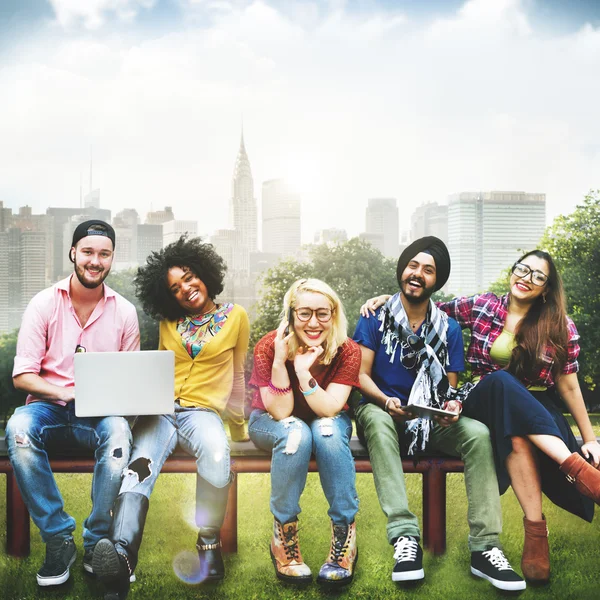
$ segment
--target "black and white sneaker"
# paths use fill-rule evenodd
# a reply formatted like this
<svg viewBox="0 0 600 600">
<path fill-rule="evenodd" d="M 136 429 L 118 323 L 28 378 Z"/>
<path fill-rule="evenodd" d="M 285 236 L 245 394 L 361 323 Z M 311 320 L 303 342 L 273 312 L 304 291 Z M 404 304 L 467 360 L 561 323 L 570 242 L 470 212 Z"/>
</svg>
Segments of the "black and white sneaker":
<svg viewBox="0 0 600 600">
<path fill-rule="evenodd" d="M 525 580 L 518 575 L 513 569 L 501 549 L 497 547 L 493 547 L 485 551 L 476 551 L 471 553 L 471 570 L 472 574 L 487 580 L 495 587 L 502 590 L 511 591 L 525 590 L 526 586 Z"/>
<path fill-rule="evenodd" d="M 422 560 L 423 552 L 416 538 L 411 536 L 401 536 L 394 543 L 394 555 L 395 563 L 392 573 L 392 580 L 399 582 L 417 581 L 424 578 L 424 571 L 422 567 Z"/>
<path fill-rule="evenodd" d="M 37 582 L 39 586 L 44 586 L 60 585 L 68 580 L 70 573 L 70 568 L 76 558 L 76 547 L 72 536 L 64 537 L 54 536 L 47 541 L 46 546 L 46 555 L 44 563 L 37 574 Z"/>
</svg>

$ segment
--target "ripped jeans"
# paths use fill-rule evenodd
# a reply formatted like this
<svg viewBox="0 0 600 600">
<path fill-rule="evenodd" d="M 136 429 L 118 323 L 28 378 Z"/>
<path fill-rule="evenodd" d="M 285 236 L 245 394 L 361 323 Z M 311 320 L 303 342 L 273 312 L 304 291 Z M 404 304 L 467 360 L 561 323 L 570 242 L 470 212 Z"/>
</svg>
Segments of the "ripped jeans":
<svg viewBox="0 0 600 600">
<path fill-rule="evenodd" d="M 224 488 L 230 481 L 230 453 L 229 444 L 223 423 L 219 415 L 212 410 L 197 407 L 189 408 L 182 407 L 174 403 L 174 414 L 138 417 L 132 428 L 133 444 L 129 466 L 125 469 L 120 492 L 137 492 L 149 498 L 165 461 L 175 449 L 178 443 L 183 450 L 196 458 L 197 472 L 200 477 L 216 488 Z"/>
<path fill-rule="evenodd" d="M 355 484 L 355 465 L 349 446 L 352 433 L 351 420 L 344 411 L 332 418 L 316 418 L 309 423 L 293 416 L 278 422 L 263 410 L 255 409 L 249 418 L 249 435 L 256 446 L 272 452 L 271 475 L 271 512 L 279 522 L 284 523 L 295 520 L 300 511 L 299 500 L 305 486 L 311 454 L 315 455 L 322 487 L 329 505 L 328 515 L 334 524 L 345 525 L 353 523 L 358 509 L 358 500 Z"/>
<path fill-rule="evenodd" d="M 84 548 L 91 549 L 101 539 L 107 535 L 111 521 L 110 513 L 121 483 L 121 474 L 129 459 L 131 433 L 127 421 L 121 417 L 89 418 L 75 417 L 73 402 L 63 406 L 51 402 L 39 401 L 17 408 L 7 424 L 6 435 L 9 457 L 24 501 L 45 543 L 54 535 L 68 536 L 74 531 L 76 524 L 74 519 L 64 511 L 64 504 L 49 464 L 48 450 L 58 451 L 75 447 L 83 447 L 94 451 L 95 463 L 91 490 L 92 510 L 83 525 Z"/>
</svg>

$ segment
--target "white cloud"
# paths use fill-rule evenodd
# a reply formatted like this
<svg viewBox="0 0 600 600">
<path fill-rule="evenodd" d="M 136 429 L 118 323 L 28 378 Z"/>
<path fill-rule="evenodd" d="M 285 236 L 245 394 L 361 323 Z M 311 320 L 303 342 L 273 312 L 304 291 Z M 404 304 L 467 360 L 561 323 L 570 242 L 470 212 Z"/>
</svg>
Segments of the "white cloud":
<svg viewBox="0 0 600 600">
<path fill-rule="evenodd" d="M 123 21 L 133 21 L 140 9 L 151 8 L 157 0 L 49 0 L 55 12 L 57 22 L 64 28 L 71 28 L 82 22 L 85 28 L 92 30 L 100 28 L 105 22 L 108 15 L 113 14 Z"/>
<path fill-rule="evenodd" d="M 228 10 L 212 11 L 210 20 L 176 31 L 142 35 L 134 26 L 130 37 L 85 32 L 52 40 L 37 39 L 28 52 L 0 70 L 0 129 L 3 133 L 0 160 L 6 173 L 0 180 L 0 197 L 11 207 L 28 203 L 37 209 L 79 201 L 79 172 L 87 170 L 89 144 L 94 146 L 95 183 L 101 187 L 103 205 L 115 211 L 134 205 L 142 215 L 149 209 L 171 204 L 181 218 L 200 218 L 202 231 L 225 226 L 231 179 L 243 111 L 246 143 L 255 177 L 255 193 L 260 202 L 261 181 L 285 174 L 298 181 L 303 195 L 305 239 L 317 228 L 342 225 L 354 235 L 363 229 L 366 198 L 381 195 L 397 197 L 407 223 L 415 204 L 429 200 L 444 201 L 449 193 L 477 189 L 513 189 L 548 193 L 549 215 L 571 209 L 590 187 L 598 187 L 600 126 L 596 106 L 600 91 L 600 31 L 588 25 L 572 35 L 540 36 L 528 19 L 527 4 L 515 0 L 493 3 L 471 0 L 452 19 L 417 25 L 397 11 L 374 11 L 362 19 L 337 2 L 331 9 L 315 3 L 303 12 L 299 5 L 287 7 L 285 13 L 264 2 L 232 3 Z M 116 2 L 95 0 L 89 14 L 106 15 Z M 211 222 L 203 221 L 210 206 Z M 74 16 L 86 25 L 88 16 Z"/>
</svg>

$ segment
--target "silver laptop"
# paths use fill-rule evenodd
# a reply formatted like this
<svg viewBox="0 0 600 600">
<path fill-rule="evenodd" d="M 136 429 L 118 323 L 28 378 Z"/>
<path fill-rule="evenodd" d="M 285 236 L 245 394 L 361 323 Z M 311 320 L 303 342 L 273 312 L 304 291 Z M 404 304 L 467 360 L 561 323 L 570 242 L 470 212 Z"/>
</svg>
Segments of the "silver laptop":
<svg viewBox="0 0 600 600">
<path fill-rule="evenodd" d="M 90 352 L 76 353 L 74 357 L 75 403 L 75 414 L 79 417 L 91 417 L 169 414 L 173 413 L 174 393 L 174 351 L 140 351 L 138 352 Z"/>
</svg>

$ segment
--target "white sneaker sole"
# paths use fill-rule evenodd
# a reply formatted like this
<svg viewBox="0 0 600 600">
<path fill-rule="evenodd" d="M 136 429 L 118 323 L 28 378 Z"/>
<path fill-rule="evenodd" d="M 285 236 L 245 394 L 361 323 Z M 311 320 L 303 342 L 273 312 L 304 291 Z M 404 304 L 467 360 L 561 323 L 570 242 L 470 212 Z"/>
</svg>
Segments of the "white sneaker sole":
<svg viewBox="0 0 600 600">
<path fill-rule="evenodd" d="M 526 583 L 524 580 L 520 581 L 511 581 L 511 582 L 499 580 L 489 576 L 475 568 L 471 566 L 471 573 L 490 582 L 493 586 L 499 589 L 506 591 L 517 591 L 526 589 Z"/>
<path fill-rule="evenodd" d="M 69 579 L 70 573 L 70 568 L 76 560 L 77 555 L 75 551 L 66 569 L 62 574 L 52 577 L 40 577 L 38 573 L 36 576 L 38 586 L 43 587 L 59 585 L 65 582 Z"/>
<path fill-rule="evenodd" d="M 398 582 L 407 581 L 415 581 L 419 580 L 424 579 L 424 569 L 419 569 L 421 570 L 417 570 L 405 572 L 392 572 L 392 581 Z"/>
</svg>

